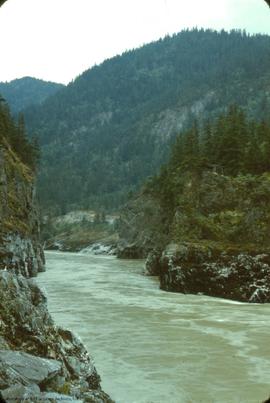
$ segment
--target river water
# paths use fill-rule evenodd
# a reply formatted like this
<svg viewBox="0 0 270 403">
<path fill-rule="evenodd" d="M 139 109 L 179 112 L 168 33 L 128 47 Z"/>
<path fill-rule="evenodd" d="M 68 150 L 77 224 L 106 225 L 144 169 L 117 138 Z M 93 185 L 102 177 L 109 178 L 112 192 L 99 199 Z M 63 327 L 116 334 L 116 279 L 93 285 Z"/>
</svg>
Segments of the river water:
<svg viewBox="0 0 270 403">
<path fill-rule="evenodd" d="M 49 252 L 45 255 L 47 259 L 47 271 L 39 275 L 38 282 L 47 292 L 49 309 L 57 324 L 67 327 L 79 335 L 94 358 L 95 364 L 102 379 L 102 387 L 118 403 L 242 403 L 258 403 L 270 396 L 270 305 L 246 304 L 203 296 L 185 295 L 160 291 L 157 278 L 142 276 L 143 261 L 120 260 L 109 256 L 97 256 L 71 253 Z"/>
</svg>

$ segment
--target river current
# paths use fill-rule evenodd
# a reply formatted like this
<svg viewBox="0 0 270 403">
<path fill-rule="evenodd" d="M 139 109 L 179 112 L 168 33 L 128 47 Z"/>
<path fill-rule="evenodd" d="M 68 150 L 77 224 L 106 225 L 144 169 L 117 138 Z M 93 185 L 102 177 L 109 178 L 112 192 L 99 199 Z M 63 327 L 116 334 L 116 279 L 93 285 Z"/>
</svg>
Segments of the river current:
<svg viewBox="0 0 270 403">
<path fill-rule="evenodd" d="M 144 261 L 119 260 L 114 257 L 86 254 L 47 252 L 47 271 L 39 275 L 37 282 L 47 291 L 49 310 L 57 324 L 73 330 L 83 341 L 94 359 L 96 367 L 102 379 L 102 387 L 118 403 L 259 403 L 270 396 L 270 305 L 247 304 L 203 296 L 185 295 L 160 291 L 157 278 L 142 275 Z"/>
</svg>

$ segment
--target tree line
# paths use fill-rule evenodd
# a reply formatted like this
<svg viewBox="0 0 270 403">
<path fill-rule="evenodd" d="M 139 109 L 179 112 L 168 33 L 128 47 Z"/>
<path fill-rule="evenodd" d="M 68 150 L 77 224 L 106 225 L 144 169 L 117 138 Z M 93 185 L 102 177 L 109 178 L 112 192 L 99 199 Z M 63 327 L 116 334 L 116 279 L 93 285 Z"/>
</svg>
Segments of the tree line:
<svg viewBox="0 0 270 403">
<path fill-rule="evenodd" d="M 16 121 L 11 116 L 9 108 L 4 99 L 0 97 L 0 144 L 7 142 L 13 151 L 16 153 L 23 163 L 27 165 L 31 170 L 35 171 L 40 157 L 40 152 L 38 144 L 35 138 L 28 140 L 25 128 L 24 118 L 21 113 Z"/>
<path fill-rule="evenodd" d="M 231 105 L 226 112 L 221 114 L 216 118 L 210 121 L 208 120 L 200 125 L 195 121 L 191 128 L 184 131 L 178 135 L 171 151 L 171 156 L 168 163 L 162 167 L 160 173 L 156 176 L 148 181 L 145 190 L 153 192 L 158 196 L 167 210 L 174 210 L 177 197 L 177 194 L 181 193 L 181 180 L 187 173 L 201 176 L 203 172 L 211 170 L 218 174 L 230 176 L 245 175 L 259 175 L 270 171 L 270 123 L 266 120 L 262 120 L 258 121 L 248 118 L 245 112 L 239 107 L 235 105 Z"/>
</svg>

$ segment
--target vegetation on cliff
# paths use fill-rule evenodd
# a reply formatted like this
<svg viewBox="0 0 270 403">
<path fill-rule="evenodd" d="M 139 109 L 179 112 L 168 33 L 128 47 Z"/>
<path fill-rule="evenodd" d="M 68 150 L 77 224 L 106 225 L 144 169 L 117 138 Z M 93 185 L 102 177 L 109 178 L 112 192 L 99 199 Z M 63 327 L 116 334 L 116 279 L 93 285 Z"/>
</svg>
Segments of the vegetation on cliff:
<svg viewBox="0 0 270 403">
<path fill-rule="evenodd" d="M 8 106 L 2 102 L 0 104 L 0 171 L 1 177 L 0 194 L 1 198 L 0 215 L 1 228 L 0 232 L 14 231 L 19 232 L 24 235 L 31 234 L 36 220 L 34 217 L 36 214 L 33 203 L 33 187 L 34 175 L 39 157 L 39 149 L 36 142 L 29 141 L 26 135 L 23 118 L 21 115 L 17 123 L 11 118 Z"/>
<path fill-rule="evenodd" d="M 242 109 L 232 105 L 228 111 L 215 119 L 202 125 L 194 124 L 192 128 L 183 132 L 178 136 L 169 161 L 161 170 L 160 174 L 149 181 L 144 190 L 158 201 L 162 210 L 163 230 L 169 238 L 177 241 L 190 240 L 207 240 L 221 242 L 269 244 L 270 214 L 269 206 L 270 198 L 270 167 L 269 163 L 270 143 L 270 125 L 265 121 L 258 122 L 248 119 Z"/>
<path fill-rule="evenodd" d="M 11 116 L 10 111 L 8 106 L 0 94 L 0 146 L 6 148 L 8 147 L 11 151 L 17 155 L 21 162 L 30 168 L 30 170 L 35 171 L 40 154 L 38 145 L 36 139 L 29 140 L 26 133 L 24 119 L 23 115 L 19 115 L 17 122 Z"/>
<path fill-rule="evenodd" d="M 39 155 L 39 151 L 37 145 L 28 140 L 25 131 L 22 116 L 17 122 L 12 119 L 7 105 L 3 102 L 0 102 L 0 197 L 1 201 L 0 206 L 0 269 L 10 269 L 22 274 L 26 277 L 36 276 L 39 271 L 43 271 L 44 267 L 44 258 L 43 251 L 39 242 L 39 223 L 37 209 L 35 204 L 34 179 L 35 172 Z"/>
</svg>

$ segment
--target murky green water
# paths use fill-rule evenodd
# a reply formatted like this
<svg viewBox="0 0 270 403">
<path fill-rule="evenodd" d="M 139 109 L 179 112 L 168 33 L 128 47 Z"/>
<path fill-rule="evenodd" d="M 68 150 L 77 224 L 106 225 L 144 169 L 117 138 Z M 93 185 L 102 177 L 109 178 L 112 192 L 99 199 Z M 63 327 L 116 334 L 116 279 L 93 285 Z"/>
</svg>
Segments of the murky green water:
<svg viewBox="0 0 270 403">
<path fill-rule="evenodd" d="M 38 282 L 46 288 L 49 300 L 49 310 L 57 323 L 69 328 L 79 335 L 93 356 L 98 370 L 102 378 L 102 387 L 119 403 L 185 403 L 190 402 L 217 403 L 258 403 L 270 396 L 270 304 L 260 305 L 243 304 L 203 296 L 183 295 L 159 291 L 157 279 L 142 275 L 143 261 L 119 260 L 113 257 L 50 252 L 47 255 L 47 272 L 39 275 Z"/>
</svg>

